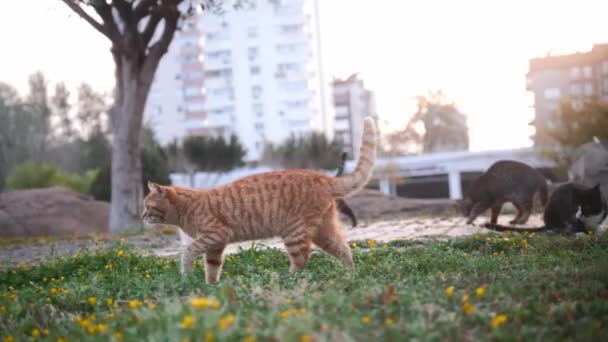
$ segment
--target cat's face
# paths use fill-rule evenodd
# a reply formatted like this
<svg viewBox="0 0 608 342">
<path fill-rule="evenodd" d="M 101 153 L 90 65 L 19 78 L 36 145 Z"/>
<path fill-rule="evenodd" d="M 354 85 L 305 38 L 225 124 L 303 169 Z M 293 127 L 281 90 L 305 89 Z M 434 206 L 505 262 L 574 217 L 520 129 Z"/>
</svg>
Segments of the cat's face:
<svg viewBox="0 0 608 342">
<path fill-rule="evenodd" d="M 172 224 L 172 220 L 175 216 L 175 210 L 169 199 L 170 193 L 170 189 L 148 181 L 148 186 L 151 192 L 144 198 L 144 209 L 142 215 L 141 215 L 143 222 L 149 225 Z"/>
<path fill-rule="evenodd" d="M 584 193 L 581 203 L 581 215 L 589 217 L 598 215 L 603 213 L 605 207 L 604 202 L 601 191 L 599 185 L 597 185 Z"/>
</svg>

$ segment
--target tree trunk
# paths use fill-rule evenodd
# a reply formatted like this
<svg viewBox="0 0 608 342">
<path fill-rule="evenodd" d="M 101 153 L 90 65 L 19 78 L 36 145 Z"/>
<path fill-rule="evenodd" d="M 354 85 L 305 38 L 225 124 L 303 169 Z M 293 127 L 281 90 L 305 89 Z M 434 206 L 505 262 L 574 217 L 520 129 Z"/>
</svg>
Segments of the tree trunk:
<svg viewBox="0 0 608 342">
<path fill-rule="evenodd" d="M 143 113 L 147 96 L 155 70 L 140 70 L 135 63 L 124 57 L 116 55 L 114 59 L 118 61 L 116 71 L 117 85 L 115 102 L 112 111 L 112 131 L 113 135 L 112 148 L 112 185 L 110 223 L 109 227 L 111 232 L 116 232 L 137 227 L 141 225 L 140 215 L 142 210 L 143 200 L 140 131 L 141 133 Z"/>
</svg>

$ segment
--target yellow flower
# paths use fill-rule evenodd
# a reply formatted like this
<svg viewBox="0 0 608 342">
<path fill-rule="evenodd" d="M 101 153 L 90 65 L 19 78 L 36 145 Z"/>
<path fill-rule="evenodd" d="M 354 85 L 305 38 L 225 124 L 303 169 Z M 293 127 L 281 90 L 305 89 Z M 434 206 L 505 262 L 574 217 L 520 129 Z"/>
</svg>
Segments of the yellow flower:
<svg viewBox="0 0 608 342">
<path fill-rule="evenodd" d="M 462 299 L 461 297 L 463 303 L 467 302 L 469 299 L 469 294 L 466 294 L 466 293 L 462 295 Z"/>
<path fill-rule="evenodd" d="M 241 341 L 244 342 L 256 342 L 256 341 L 255 337 L 249 336 L 247 337 L 246 337 Z"/>
<path fill-rule="evenodd" d="M 313 342 L 314 340 L 312 336 L 308 335 L 303 335 L 301 336 L 300 337 L 300 342 Z"/>
<path fill-rule="evenodd" d="M 371 322 L 371 318 L 369 316 L 365 316 L 361 318 L 361 322 L 365 324 L 370 324 Z"/>
<path fill-rule="evenodd" d="M 214 340 L 214 336 L 213 332 L 209 331 L 206 331 L 205 334 L 205 342 L 213 342 Z"/>
<path fill-rule="evenodd" d="M 0 313 L 6 312 L 6 307 L 5 306 L 1 306 L 0 304 Z"/>
<path fill-rule="evenodd" d="M 394 322 L 394 321 L 391 317 L 387 317 L 385 320 L 385 325 L 389 326 L 393 324 Z"/>
<path fill-rule="evenodd" d="M 528 242 L 527 239 L 522 239 L 521 242 L 522 247 L 526 248 L 528 246 Z"/>
<path fill-rule="evenodd" d="M 467 315 L 469 315 L 473 313 L 475 309 L 473 305 L 468 302 L 465 302 L 463 305 L 463 312 Z"/>
<path fill-rule="evenodd" d="M 227 329 L 229 326 L 235 322 L 235 316 L 231 314 L 219 319 L 219 325 L 222 330 L 223 330 Z"/>
<path fill-rule="evenodd" d="M 190 299 L 190 302 L 191 306 L 197 309 L 205 309 L 210 308 L 218 310 L 220 306 L 220 304 L 217 300 L 204 297 L 195 297 Z"/>
<path fill-rule="evenodd" d="M 148 302 L 148 307 L 150 310 L 154 310 L 157 306 L 155 303 L 151 302 L 149 304 Z"/>
<path fill-rule="evenodd" d="M 182 329 L 191 329 L 193 328 L 196 321 L 195 317 L 191 315 L 187 315 L 185 316 L 184 316 L 180 325 Z"/>
<path fill-rule="evenodd" d="M 111 307 L 113 303 L 113 300 L 109 298 L 106 300 L 107 305 Z"/>
<path fill-rule="evenodd" d="M 68 341 L 67 337 L 59 337 L 56 342 L 68 342 Z"/>
<path fill-rule="evenodd" d="M 124 252 L 122 249 L 118 251 L 117 254 L 119 256 L 124 256 Z"/>
<path fill-rule="evenodd" d="M 289 310 L 285 311 L 284 311 L 280 313 L 280 317 L 281 319 L 285 319 L 289 317 Z"/>
<path fill-rule="evenodd" d="M 44 336 L 48 336 L 50 335 L 50 331 L 47 329 L 43 329 L 42 334 Z"/>
<path fill-rule="evenodd" d="M 3 338 L 3 342 L 14 342 L 14 337 L 12 335 L 8 335 L 10 336 L 7 336 Z"/>
<path fill-rule="evenodd" d="M 122 332 L 116 331 L 112 333 L 112 335 L 114 339 L 118 341 L 122 341 L 124 338 L 124 336 Z"/>
<path fill-rule="evenodd" d="M 121 244 L 125 244 L 126 242 L 125 238 L 121 238 L 120 241 Z"/>
<path fill-rule="evenodd" d="M 95 305 L 97 301 L 95 297 L 89 297 L 88 299 L 88 303 L 91 305 Z"/>
<path fill-rule="evenodd" d="M 107 325 L 103 324 L 98 324 L 97 326 L 97 330 L 102 333 L 105 333 L 106 332 L 108 328 Z"/>
<path fill-rule="evenodd" d="M 481 287 L 477 288 L 475 292 L 477 297 L 481 298 L 482 297 L 485 295 L 485 287 Z"/>
<path fill-rule="evenodd" d="M 142 304 L 137 300 L 130 300 L 128 304 L 131 309 L 136 309 Z"/>
<path fill-rule="evenodd" d="M 451 297 L 453 295 L 454 291 L 454 287 L 452 286 L 448 287 L 444 290 L 445 295 L 449 297 Z"/>
<path fill-rule="evenodd" d="M 90 335 L 94 335 L 97 331 L 97 326 L 93 325 L 89 325 L 91 326 L 88 326 L 87 330 Z"/>
<path fill-rule="evenodd" d="M 51 288 L 49 291 L 50 294 L 52 295 L 56 295 L 58 292 L 59 291 L 55 288 Z"/>
<path fill-rule="evenodd" d="M 110 272 L 113 268 L 113 266 L 110 262 L 110 264 L 108 264 L 104 267 L 106 270 L 110 270 Z"/>
<path fill-rule="evenodd" d="M 491 321 L 491 325 L 493 329 L 497 329 L 506 323 L 507 323 L 508 319 L 506 315 L 504 314 L 500 314 L 492 317 Z"/>
<path fill-rule="evenodd" d="M 352 243 L 351 246 L 353 248 L 357 248 L 358 247 L 356 243 Z"/>
<path fill-rule="evenodd" d="M 106 316 L 107 319 L 111 319 L 115 317 L 115 313 L 113 312 L 109 312 Z"/>
<path fill-rule="evenodd" d="M 36 328 L 32 330 L 32 334 L 31 332 L 32 337 L 37 338 L 40 336 L 40 332 L 38 328 Z"/>
</svg>

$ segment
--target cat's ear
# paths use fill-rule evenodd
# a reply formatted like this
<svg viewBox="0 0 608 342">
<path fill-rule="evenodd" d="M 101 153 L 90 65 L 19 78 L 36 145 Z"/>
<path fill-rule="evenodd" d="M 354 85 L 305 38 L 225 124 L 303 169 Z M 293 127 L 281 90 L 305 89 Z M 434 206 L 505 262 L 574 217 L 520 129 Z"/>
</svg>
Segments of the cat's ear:
<svg viewBox="0 0 608 342">
<path fill-rule="evenodd" d="M 148 187 L 150 191 L 150 192 L 154 193 L 160 198 L 165 198 L 166 196 L 166 190 L 161 186 L 155 183 L 148 181 Z"/>
</svg>

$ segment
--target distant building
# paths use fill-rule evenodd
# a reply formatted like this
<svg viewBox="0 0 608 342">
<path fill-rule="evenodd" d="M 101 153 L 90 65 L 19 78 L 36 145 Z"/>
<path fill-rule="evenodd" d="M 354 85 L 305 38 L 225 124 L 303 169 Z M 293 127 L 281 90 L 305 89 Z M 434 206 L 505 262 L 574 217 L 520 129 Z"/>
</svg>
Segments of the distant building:
<svg viewBox="0 0 608 342">
<path fill-rule="evenodd" d="M 345 79 L 334 79 L 333 84 L 333 102 L 335 110 L 334 137 L 343 141 L 344 145 L 344 149 L 348 154 L 350 159 L 356 159 L 358 158 L 361 141 L 363 118 L 369 115 L 376 115 L 375 101 L 375 97 L 372 91 L 365 89 L 363 80 L 359 79 L 356 73 Z"/>
<path fill-rule="evenodd" d="M 200 58 L 202 51 L 202 47 L 200 39 L 201 33 L 197 24 L 200 19 L 200 15 L 196 15 L 184 23 L 180 31 L 176 32 L 175 36 L 166 55 L 161 60 L 147 100 L 144 112 L 144 122 L 153 128 L 161 144 L 165 144 L 176 139 L 180 139 L 187 135 L 205 133 L 196 125 L 191 122 L 205 118 L 204 103 L 205 95 L 203 65 Z"/>
<path fill-rule="evenodd" d="M 592 51 L 566 55 L 550 56 L 531 59 L 529 63 L 529 71 L 527 75 L 527 90 L 533 92 L 534 98 L 535 119 L 532 124 L 546 120 L 549 113 L 558 109 L 560 101 L 565 98 L 572 99 L 595 99 L 608 102 L 608 44 L 593 45 Z M 537 124 L 537 132 L 540 128 Z M 540 143 L 535 139 L 536 144 Z"/>
<path fill-rule="evenodd" d="M 329 79 L 325 77 L 319 33 L 320 26 L 318 0 L 265 0 L 254 2 L 243 2 L 238 10 L 226 5 L 224 14 L 205 12 L 190 23 L 186 31 L 173 42 L 172 49 L 177 45 L 176 54 L 164 57 L 167 63 L 179 66 L 162 68 L 158 73 L 158 82 L 168 82 L 172 77 L 178 77 L 181 83 L 177 89 L 171 91 L 172 84 L 162 84 L 162 89 L 170 96 L 176 96 L 181 99 L 166 102 L 170 106 L 180 103 L 181 114 L 175 114 L 175 118 L 182 122 L 179 134 L 212 135 L 228 136 L 235 133 L 247 150 L 246 160 L 258 160 L 266 143 L 280 143 L 291 134 L 302 134 L 314 131 L 324 132 L 328 137 L 332 137 L 334 118 Z M 148 102 L 153 115 L 155 100 L 151 97 Z M 159 130 L 174 130 L 173 126 L 161 126 Z M 179 69 L 179 77 L 173 74 L 175 69 Z"/>
</svg>

